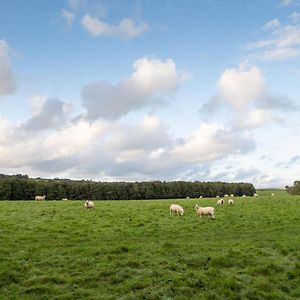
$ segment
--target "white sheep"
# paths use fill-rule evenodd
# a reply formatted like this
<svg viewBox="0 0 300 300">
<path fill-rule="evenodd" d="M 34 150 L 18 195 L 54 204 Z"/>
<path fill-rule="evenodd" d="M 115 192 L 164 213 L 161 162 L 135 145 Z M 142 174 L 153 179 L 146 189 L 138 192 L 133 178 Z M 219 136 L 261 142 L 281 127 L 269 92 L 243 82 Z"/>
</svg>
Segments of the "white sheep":
<svg viewBox="0 0 300 300">
<path fill-rule="evenodd" d="M 66 198 L 62 198 L 62 201 L 68 201 L 68 199 Z"/>
<path fill-rule="evenodd" d="M 229 199 L 228 202 L 229 205 L 233 205 L 234 204 L 234 200 L 233 199 Z"/>
<path fill-rule="evenodd" d="M 84 206 L 86 207 L 84 208 L 90 209 L 95 207 L 94 202 L 90 200 L 86 200 Z"/>
<path fill-rule="evenodd" d="M 257 197 L 260 196 L 256 193 L 255 192 L 253 196 L 255 197 Z"/>
<path fill-rule="evenodd" d="M 200 194 L 199 199 L 202 199 L 204 197 L 201 195 Z"/>
<path fill-rule="evenodd" d="M 41 196 L 37 196 L 35 197 L 35 201 L 44 201 L 46 197 L 45 195 Z"/>
<path fill-rule="evenodd" d="M 217 195 L 216 198 L 219 198 L 221 196 Z"/>
<path fill-rule="evenodd" d="M 229 197 L 229 195 L 227 194 L 225 194 L 224 197 Z"/>
<path fill-rule="evenodd" d="M 224 199 L 219 199 L 216 204 L 219 205 L 223 205 L 224 203 Z"/>
<path fill-rule="evenodd" d="M 274 192 L 273 194 L 272 192 L 271 196 L 275 196 Z"/>
<path fill-rule="evenodd" d="M 199 207 L 196 203 L 195 207 L 196 213 L 201 217 L 203 216 L 201 215 L 212 216 L 210 217 L 214 218 L 214 208 L 212 207 Z"/>
<path fill-rule="evenodd" d="M 181 215 L 181 217 L 184 213 L 184 209 L 181 206 L 176 204 L 172 204 L 170 207 L 170 214 L 174 214 Z"/>
<path fill-rule="evenodd" d="M 245 198 L 248 197 L 244 194 L 243 196 L 242 194 L 242 198 Z"/>
<path fill-rule="evenodd" d="M 230 197 L 234 197 L 234 194 L 231 194 Z"/>
</svg>

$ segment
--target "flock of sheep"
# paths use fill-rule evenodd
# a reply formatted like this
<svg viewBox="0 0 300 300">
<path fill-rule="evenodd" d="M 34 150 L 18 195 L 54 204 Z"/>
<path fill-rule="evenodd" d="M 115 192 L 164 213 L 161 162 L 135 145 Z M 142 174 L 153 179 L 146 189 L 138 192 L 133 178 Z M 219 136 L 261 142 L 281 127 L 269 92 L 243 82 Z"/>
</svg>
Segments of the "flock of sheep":
<svg viewBox="0 0 300 300">
<path fill-rule="evenodd" d="M 195 207 L 196 212 L 200 217 L 205 216 L 209 216 L 213 218 L 214 218 L 215 211 L 214 207 L 201 207 L 196 204 Z M 176 204 L 172 204 L 169 209 L 171 214 L 183 215 L 184 214 L 184 210 L 181 206 Z M 90 200 L 86 200 L 83 206 L 87 209 L 91 209 L 95 207 L 95 206 L 94 202 Z M 35 197 L 35 201 L 44 201 L 46 197 L 45 195 L 41 196 L 37 196 Z M 221 206 L 219 205 L 224 205 L 225 202 L 224 199 L 218 199 L 216 203 L 216 205 Z M 232 199 L 234 196 L 232 193 L 229 200 L 228 198 L 228 204 L 230 205 L 234 205 L 234 200 Z M 62 201 L 67 201 L 68 199 L 63 197 Z M 253 196 L 258 198 L 258 194 L 255 193 Z M 224 198 L 229 196 L 230 195 L 226 194 L 225 193 Z M 246 195 L 242 195 L 243 198 L 247 197 Z M 200 196 L 199 198 L 200 200 L 204 197 Z M 217 199 L 220 196 L 216 196 Z M 271 195 L 274 196 L 274 194 Z"/>
<path fill-rule="evenodd" d="M 214 207 L 200 207 L 197 203 L 195 206 L 196 213 L 201 217 L 202 216 L 209 216 L 213 218 L 214 218 L 215 211 Z M 176 204 L 172 204 L 170 207 L 170 214 L 184 215 L 184 210 L 181 206 Z M 230 205 L 234 205 L 234 201 L 232 198 L 234 197 L 234 193 L 229 196 L 228 194 L 225 194 L 224 197 L 230 197 L 230 199 L 228 199 L 228 204 Z M 218 199 L 216 203 L 217 206 L 224 205 L 225 203 L 224 199 Z M 252 196 L 256 197 L 260 196 L 256 193 Z M 242 195 L 242 198 L 248 197 L 246 195 Z M 199 199 L 202 199 L 203 197 L 204 196 L 200 196 Z M 216 198 L 221 198 L 218 196 L 216 196 Z M 188 199 L 189 199 L 189 197 L 185 197 Z M 274 194 L 271 195 L 274 196 Z"/>
<path fill-rule="evenodd" d="M 196 212 L 199 217 L 205 216 L 209 216 L 213 218 L 214 218 L 215 211 L 214 207 L 201 207 L 197 204 L 196 203 L 195 208 Z M 184 210 L 181 205 L 173 204 L 170 207 L 170 214 L 184 215 Z M 223 205 L 224 203 L 224 199 L 219 199 L 216 204 L 219 205 Z M 233 205 L 234 204 L 234 200 L 233 199 L 229 199 L 228 202 L 229 205 Z"/>
</svg>

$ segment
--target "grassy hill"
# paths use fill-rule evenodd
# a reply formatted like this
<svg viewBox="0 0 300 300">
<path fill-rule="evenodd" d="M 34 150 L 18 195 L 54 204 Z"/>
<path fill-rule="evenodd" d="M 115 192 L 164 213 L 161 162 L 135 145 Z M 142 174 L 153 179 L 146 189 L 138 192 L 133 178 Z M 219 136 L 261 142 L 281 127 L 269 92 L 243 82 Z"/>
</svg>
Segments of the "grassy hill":
<svg viewBox="0 0 300 300">
<path fill-rule="evenodd" d="M 257 198 L 236 198 L 234 206 L 225 205 L 221 208 L 214 205 L 217 199 L 201 199 L 138 201 L 96 201 L 94 210 L 85 210 L 81 201 L 47 201 L 43 202 L 23 201 L 4 201 L 0 203 L 0 299 L 273 299 L 300 299 L 300 196 L 292 196 L 276 193 L 272 197 L 269 192 Z M 197 217 L 194 208 L 195 203 L 202 205 L 212 205 L 217 208 L 215 219 Z M 169 216 L 169 205 L 176 202 L 185 208 L 184 216 Z"/>
</svg>

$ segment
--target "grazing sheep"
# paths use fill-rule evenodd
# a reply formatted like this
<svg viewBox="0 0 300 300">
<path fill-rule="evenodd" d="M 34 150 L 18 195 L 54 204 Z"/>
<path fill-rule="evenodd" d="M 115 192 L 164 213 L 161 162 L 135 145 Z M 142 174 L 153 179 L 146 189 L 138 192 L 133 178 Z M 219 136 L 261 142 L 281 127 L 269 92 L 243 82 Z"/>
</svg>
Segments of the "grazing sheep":
<svg viewBox="0 0 300 300">
<path fill-rule="evenodd" d="M 45 195 L 41 196 L 40 197 L 39 195 L 35 197 L 35 201 L 44 201 L 46 197 Z"/>
<path fill-rule="evenodd" d="M 255 197 L 257 197 L 260 196 L 256 193 L 255 192 L 253 196 Z"/>
<path fill-rule="evenodd" d="M 216 198 L 219 198 L 221 196 L 217 195 Z"/>
<path fill-rule="evenodd" d="M 234 194 L 231 194 L 230 197 L 234 197 Z"/>
<path fill-rule="evenodd" d="M 219 199 L 216 204 L 219 205 L 223 205 L 224 203 L 224 199 Z"/>
<path fill-rule="evenodd" d="M 229 199 L 228 202 L 229 205 L 233 205 L 234 204 L 234 200 L 233 199 Z"/>
<path fill-rule="evenodd" d="M 200 197 L 199 195 L 199 199 L 202 199 L 203 198 L 202 194 Z"/>
<path fill-rule="evenodd" d="M 85 206 L 84 204 L 85 208 L 90 209 L 95 207 L 94 202 L 90 200 L 86 200 L 85 202 Z"/>
<path fill-rule="evenodd" d="M 244 198 L 248 197 L 244 194 L 244 195 L 241 196 Z"/>
<path fill-rule="evenodd" d="M 225 194 L 224 197 L 229 197 L 229 195 L 227 194 Z"/>
<path fill-rule="evenodd" d="M 174 204 L 173 203 L 170 207 L 170 214 L 174 214 L 181 215 L 181 217 L 184 213 L 184 210 L 183 209 L 180 205 Z"/>
<path fill-rule="evenodd" d="M 274 192 L 273 194 L 272 192 L 271 196 L 275 196 Z"/>
<path fill-rule="evenodd" d="M 189 195 L 188 197 L 187 195 L 186 199 L 190 199 Z"/>
<path fill-rule="evenodd" d="M 62 198 L 62 201 L 68 201 L 68 199 L 66 198 Z"/>
<path fill-rule="evenodd" d="M 212 207 L 199 207 L 196 203 L 195 207 L 196 213 L 201 217 L 203 216 L 201 215 L 212 216 L 210 217 L 214 218 L 214 208 Z"/>
</svg>

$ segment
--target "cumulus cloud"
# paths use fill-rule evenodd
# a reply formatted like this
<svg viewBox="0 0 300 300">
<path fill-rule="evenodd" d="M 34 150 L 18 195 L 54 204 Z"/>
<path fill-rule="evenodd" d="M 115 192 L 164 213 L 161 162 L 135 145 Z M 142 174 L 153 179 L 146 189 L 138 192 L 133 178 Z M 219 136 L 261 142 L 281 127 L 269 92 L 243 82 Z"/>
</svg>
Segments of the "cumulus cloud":
<svg viewBox="0 0 300 300">
<path fill-rule="evenodd" d="M 297 105 L 290 99 L 286 96 L 282 95 L 278 95 L 266 94 L 263 99 L 263 101 L 259 101 L 257 105 L 258 107 L 269 110 L 275 110 L 287 112 L 288 111 L 296 111 L 299 109 Z"/>
<path fill-rule="evenodd" d="M 216 113 L 222 104 L 222 98 L 218 96 L 212 96 L 207 102 L 203 104 L 199 110 L 200 113 L 205 115 L 207 114 L 212 115 Z"/>
<path fill-rule="evenodd" d="M 120 21 L 118 25 L 112 25 L 88 14 L 86 14 L 81 21 L 83 27 L 93 36 L 116 36 L 126 38 L 131 38 L 135 37 L 140 36 L 149 29 L 149 26 L 145 23 L 136 24 L 135 21 L 130 18 L 125 18 Z"/>
<path fill-rule="evenodd" d="M 204 170 L 208 164 L 224 158 L 232 154 L 247 153 L 255 147 L 253 140 L 248 136 L 224 128 L 216 124 L 203 124 L 186 138 L 178 140 L 171 135 L 167 126 L 156 116 L 146 116 L 142 121 L 135 125 L 99 120 L 91 122 L 79 117 L 76 121 L 64 123 L 60 128 L 53 128 L 46 130 L 28 130 L 22 126 L 12 124 L 7 121 L 0 119 L 0 163 L 6 170 L 29 169 L 36 173 L 55 177 L 60 174 L 64 176 L 76 178 L 84 177 L 101 179 L 128 180 L 172 179 L 189 178 L 194 174 L 203 174 Z"/>
<path fill-rule="evenodd" d="M 34 112 L 33 116 L 22 126 L 26 130 L 38 130 L 56 128 L 60 128 L 64 124 L 66 120 L 65 115 L 68 109 L 68 105 L 62 101 L 56 98 L 34 97 L 32 102 L 34 106 L 33 108 Z"/>
<path fill-rule="evenodd" d="M 94 120 L 98 118 L 113 119 L 117 119 L 133 111 L 146 106 L 153 105 L 156 101 L 162 97 L 170 97 L 175 93 L 180 82 L 186 78 L 185 74 L 177 71 L 174 61 L 170 59 L 163 61 L 156 59 L 152 59 L 146 57 L 136 60 L 133 66 L 134 70 L 132 75 L 117 84 L 113 85 L 105 81 L 100 81 L 83 87 L 81 94 L 83 104 L 87 111 L 86 117 L 90 120 Z"/>
<path fill-rule="evenodd" d="M 0 40 L 0 96 L 2 95 L 6 95 L 14 93 L 16 90 L 16 85 L 15 76 L 12 69 L 9 57 L 9 47 L 6 41 L 4 40 Z"/>
<path fill-rule="evenodd" d="M 225 129 L 222 125 L 216 124 L 203 123 L 200 128 L 193 132 L 187 140 L 175 146 L 171 153 L 174 158 L 185 163 L 202 163 L 216 160 L 222 158 L 230 153 L 230 154 L 237 153 L 247 153 L 255 148 L 255 142 L 250 138 L 246 138 L 229 129 Z"/>
<path fill-rule="evenodd" d="M 289 15 L 289 17 L 294 23 L 298 23 L 300 20 L 300 13 L 296 12 L 293 12 L 293 13 Z"/>
<path fill-rule="evenodd" d="M 271 112 L 263 109 L 251 109 L 245 113 L 238 116 L 234 124 L 234 128 L 244 129 L 248 129 L 257 128 L 276 120 L 278 119 L 276 118 L 275 118 Z"/>
<path fill-rule="evenodd" d="M 254 66 L 247 67 L 241 64 L 238 69 L 228 69 L 223 72 L 217 84 L 223 97 L 232 105 L 237 109 L 241 109 L 248 105 L 251 102 L 260 98 L 265 89 L 265 81 L 261 71 L 258 67 Z"/>
<path fill-rule="evenodd" d="M 233 113 L 233 118 L 230 125 L 235 129 L 252 129 L 261 127 L 272 122 L 277 122 L 282 123 L 285 118 L 277 114 L 283 112 L 293 112 L 298 110 L 298 108 L 294 101 L 283 95 L 277 95 L 269 91 L 264 77 L 262 72 L 257 66 L 241 64 L 238 68 L 227 69 L 221 74 L 217 84 L 219 94 L 213 97 L 207 102 L 203 104 L 200 110 L 200 113 L 211 116 L 228 103 L 232 109 Z"/>
</svg>

